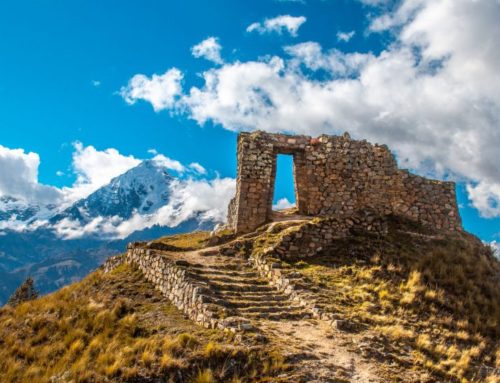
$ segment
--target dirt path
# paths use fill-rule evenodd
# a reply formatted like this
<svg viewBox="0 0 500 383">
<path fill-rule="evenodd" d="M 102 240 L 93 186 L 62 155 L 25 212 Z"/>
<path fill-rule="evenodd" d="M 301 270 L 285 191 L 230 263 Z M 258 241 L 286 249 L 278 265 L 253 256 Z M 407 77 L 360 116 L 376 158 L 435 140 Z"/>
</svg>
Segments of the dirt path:
<svg viewBox="0 0 500 383">
<path fill-rule="evenodd" d="M 304 382 L 324 383 L 331 382 L 373 383 L 382 381 L 377 377 L 377 367 L 365 361 L 358 355 L 348 350 L 346 343 L 348 343 L 345 335 L 336 333 L 324 322 L 311 319 L 310 320 L 288 321 L 275 321 L 261 320 L 258 328 L 278 347 L 283 351 L 283 355 L 292 358 L 296 376 L 292 377 Z"/>
</svg>

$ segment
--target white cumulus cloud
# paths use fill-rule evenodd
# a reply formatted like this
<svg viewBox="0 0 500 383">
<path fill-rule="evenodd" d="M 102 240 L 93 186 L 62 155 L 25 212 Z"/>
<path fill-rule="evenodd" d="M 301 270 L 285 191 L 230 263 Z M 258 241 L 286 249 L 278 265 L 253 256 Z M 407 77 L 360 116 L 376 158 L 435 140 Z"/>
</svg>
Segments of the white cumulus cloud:
<svg viewBox="0 0 500 383">
<path fill-rule="evenodd" d="M 134 104 L 139 100 L 143 100 L 149 102 L 157 112 L 173 106 L 177 97 L 181 94 L 182 90 L 181 83 L 183 76 L 180 70 L 173 68 L 161 75 L 153 74 L 150 78 L 142 74 L 137 74 L 132 77 L 126 86 L 122 87 L 119 93 L 128 104 Z"/>
<path fill-rule="evenodd" d="M 207 172 L 205 168 L 200 164 L 196 162 L 192 162 L 194 163 L 189 164 L 189 168 L 193 170 L 195 172 L 201 174 L 206 174 Z"/>
<path fill-rule="evenodd" d="M 28 202 L 39 202 L 42 204 L 56 203 L 61 197 L 61 192 L 55 187 L 40 184 L 38 178 L 38 170 L 40 163 L 40 157 L 37 153 L 31 152 L 27 152 L 23 149 L 11 149 L 0 145 L 0 196 L 10 196 L 24 200 Z"/>
<path fill-rule="evenodd" d="M 161 154 L 156 154 L 156 155 L 153 159 L 156 163 L 170 170 L 173 170 L 180 173 L 184 172 L 186 169 L 184 165 L 178 161 L 165 156 Z"/>
<path fill-rule="evenodd" d="M 73 144 L 75 150 L 72 157 L 72 164 L 73 170 L 77 176 L 75 183 L 70 187 L 64 188 L 64 192 L 68 203 L 70 203 L 87 196 L 99 188 L 109 183 L 111 179 L 124 173 L 128 170 L 138 165 L 142 160 L 129 156 L 123 155 L 117 150 L 113 148 L 109 148 L 104 150 L 98 150 L 93 146 L 84 146 L 80 141 Z"/>
<path fill-rule="evenodd" d="M 255 22 L 248 26 L 246 30 L 248 32 L 257 32 L 261 34 L 274 32 L 280 34 L 284 32 L 288 32 L 291 36 L 296 37 L 298 33 L 299 27 L 306 22 L 306 17 L 302 16 L 295 17 L 290 15 L 282 15 L 275 17 L 266 19 L 262 22 Z"/>
<path fill-rule="evenodd" d="M 191 51 L 192 51 L 193 56 L 198 58 L 202 57 L 217 64 L 222 64 L 223 60 L 221 56 L 221 50 L 222 48 L 218 41 L 218 39 L 214 37 L 209 37 L 198 44 L 192 47 Z"/>
<path fill-rule="evenodd" d="M 290 202 L 287 198 L 282 198 L 278 200 L 276 204 L 275 204 L 271 207 L 275 210 L 281 210 L 290 208 L 295 207 L 295 204 Z"/>
<path fill-rule="evenodd" d="M 375 57 L 370 53 L 344 53 L 336 49 L 332 49 L 326 52 L 324 52 L 320 44 L 316 42 L 306 42 L 295 45 L 287 46 L 283 50 L 293 58 L 289 65 L 291 67 L 301 64 L 307 68 L 315 71 L 321 69 L 326 70 L 333 77 L 343 77 L 355 75 L 359 75 L 361 69 Z"/>
<path fill-rule="evenodd" d="M 500 183 L 479 182 L 479 183 L 475 185 L 471 184 L 467 185 L 467 189 L 472 205 L 480 212 L 483 217 L 487 218 L 500 217 Z"/>
</svg>

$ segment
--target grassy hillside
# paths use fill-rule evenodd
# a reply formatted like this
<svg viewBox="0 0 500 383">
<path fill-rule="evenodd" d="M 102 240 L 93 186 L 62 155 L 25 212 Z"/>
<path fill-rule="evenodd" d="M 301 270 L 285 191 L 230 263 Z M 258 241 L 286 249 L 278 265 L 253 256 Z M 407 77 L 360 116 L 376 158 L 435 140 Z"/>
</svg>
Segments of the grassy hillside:
<svg viewBox="0 0 500 383">
<path fill-rule="evenodd" d="M 467 234 L 448 235 L 444 236 L 396 220 L 391 223 L 390 235 L 382 238 L 359 233 L 348 239 L 335 241 L 330 248 L 317 257 L 289 263 L 288 267 L 305 276 L 324 309 L 335 314 L 341 320 L 345 320 L 357 340 L 352 345 L 369 358 L 378 358 L 381 363 L 415 370 L 416 381 L 449 381 L 500 382 L 500 263 L 493 256 L 491 250 L 474 237 Z"/>
<path fill-rule="evenodd" d="M 340 324 L 340 333 L 322 332 L 319 321 L 308 321 L 310 331 L 314 328 L 318 336 L 337 340 L 328 344 L 345 347 L 374 367 L 381 381 L 430 383 L 439 382 L 500 382 L 500 264 L 489 248 L 472 235 L 436 233 L 393 217 L 389 222 L 389 235 L 381 236 L 359 232 L 346 239 L 332 241 L 331 246 L 315 257 L 281 263 L 280 270 L 299 280 L 302 288 L 309 291 L 322 310 L 333 314 Z M 300 360 L 306 358 L 321 342 L 289 350 L 291 343 L 274 341 L 273 334 L 294 333 L 288 323 L 276 322 L 267 334 L 267 344 L 258 332 L 235 336 L 227 332 L 205 329 L 188 320 L 147 282 L 137 270 L 127 266 L 121 266 L 111 273 L 94 272 L 84 280 L 43 298 L 17 306 L 0 309 L 0 370 L 2 382 L 151 382 L 160 380 L 168 382 L 289 382 Z M 279 240 L 288 224 L 281 223 L 268 232 L 263 229 L 234 241 L 241 254 L 259 254 L 268 244 Z M 155 242 L 172 252 L 198 249 L 208 246 L 209 232 L 197 232 L 162 238 Z M 332 377 L 340 371 L 338 367 L 327 371 Z M 286 355 L 292 366 L 288 366 L 280 355 Z M 289 335 L 287 340 L 295 340 L 295 335 Z"/>
<path fill-rule="evenodd" d="M 151 382 L 160 377 L 172 382 L 253 381 L 266 381 L 266 377 L 275 375 L 286 368 L 278 354 L 262 346 L 256 346 L 250 336 L 238 343 L 233 339 L 234 335 L 215 330 L 207 330 L 188 320 L 147 282 L 143 279 L 140 272 L 127 266 L 122 266 L 109 274 L 104 274 L 100 271 L 95 272 L 82 281 L 43 298 L 22 304 L 14 308 L 6 307 L 0 310 L 0 370 L 2 383 L 23 382 Z"/>
</svg>

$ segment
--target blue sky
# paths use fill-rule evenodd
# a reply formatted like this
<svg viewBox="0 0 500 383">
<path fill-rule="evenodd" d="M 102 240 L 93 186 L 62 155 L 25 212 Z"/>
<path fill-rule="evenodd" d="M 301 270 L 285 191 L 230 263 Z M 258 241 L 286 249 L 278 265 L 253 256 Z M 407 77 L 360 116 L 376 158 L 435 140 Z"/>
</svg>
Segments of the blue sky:
<svg viewBox="0 0 500 383">
<path fill-rule="evenodd" d="M 19 147 L 39 153 L 43 161 L 40 170 L 40 182 L 62 186 L 71 181 L 55 175 L 62 165 L 71 166 L 71 143 L 76 140 L 102 148 L 114 147 L 125 153 L 144 158 L 148 149 L 153 148 L 181 161 L 197 161 L 225 175 L 234 175 L 234 135 L 219 127 L 200 128 L 196 123 L 185 118 L 171 117 L 167 112 L 155 114 L 148 105 L 127 106 L 116 93 L 135 73 L 162 73 L 169 67 L 185 68 L 188 73 L 185 79 L 187 84 L 199 82 L 197 74 L 210 66 L 208 62 L 193 58 L 190 48 L 209 36 L 219 36 L 225 46 L 223 54 L 241 60 L 249 59 L 282 51 L 282 46 L 295 40 L 286 35 L 263 38 L 245 32 L 246 27 L 255 21 L 278 14 L 289 13 L 315 18 L 317 25 L 313 28 L 304 24 L 300 37 L 322 41 L 326 46 L 335 47 L 337 30 L 361 30 L 366 21 L 360 4 L 352 1 L 316 2 L 314 8 L 298 3 L 281 3 L 270 0 L 244 1 L 210 1 L 182 1 L 146 1 L 142 2 L 94 1 L 52 2 L 52 7 L 38 1 L 16 1 L 2 2 L 0 16 L 0 68 L 4 74 L 0 87 L 0 97 L 4 112 L 0 113 L 1 143 L 10 148 Z M 377 38 L 354 38 L 345 49 L 361 49 L 367 51 L 381 48 Z M 93 86 L 93 81 L 100 81 L 100 86 Z M 212 151 L 225 155 L 213 156 Z M 204 150 L 208 146 L 213 150 Z"/>
<path fill-rule="evenodd" d="M 483 78 L 491 78 L 491 87 L 498 85 L 498 74 L 487 70 L 498 67 L 498 57 L 493 55 L 498 29 L 490 18 L 500 14 L 497 1 L 487 1 L 472 8 L 461 0 L 452 5 L 444 1 L 323 0 L 285 1 L 266 0 L 170 1 L 31 1 L 15 0 L 0 3 L 0 145 L 9 149 L 20 149 L 39 155 L 38 184 L 71 188 L 82 174 L 75 167 L 75 141 L 101 152 L 112 147 L 122 155 L 142 159 L 152 157 L 151 148 L 183 164 L 198 163 L 208 170 L 206 177 L 235 177 L 236 158 L 235 153 L 236 131 L 254 129 L 311 134 L 338 134 L 348 130 L 355 137 L 388 144 L 396 153 L 401 166 L 410 168 L 419 174 L 458 180 L 458 196 L 465 228 L 487 241 L 497 240 L 500 232 L 500 180 L 496 149 L 500 143 L 498 124 L 500 101 Z M 137 96 L 128 104 L 124 98 L 135 88 L 128 82 L 138 74 L 162 75 L 175 67 L 182 73 L 181 90 L 173 95 L 176 101 L 155 111 L 150 97 Z M 207 88 L 207 70 L 222 84 L 232 72 L 239 88 L 230 92 L 245 100 L 251 90 L 260 87 L 274 109 L 260 112 L 270 105 L 258 103 L 242 110 L 236 99 L 226 104 L 219 101 L 225 90 Z M 317 121 L 308 117 L 312 110 L 302 96 L 289 105 L 279 99 L 291 84 L 298 84 L 299 92 L 313 87 L 324 98 L 311 106 L 321 108 Z M 217 39 L 221 61 L 217 63 L 193 55 L 191 48 L 210 37 Z M 283 160 L 275 198 L 293 199 L 289 161 Z M 286 15 L 305 18 L 294 33 L 285 27 L 279 30 L 266 30 L 264 21 Z M 245 77 L 251 63 L 260 63 L 264 78 Z M 476 51 L 473 43 L 466 45 L 468 37 L 485 46 Z M 193 96 L 189 90 L 194 87 L 204 95 L 203 99 Z M 252 23 L 260 23 L 261 30 L 246 31 Z M 283 116 L 282 110 L 293 110 L 291 121 Z M 467 87 L 454 79 L 458 72 L 467 83 Z M 431 15 L 441 22 L 425 23 Z M 267 90 L 261 81 L 276 85 Z M 459 20 L 461 28 L 454 28 L 453 19 Z M 346 81 L 352 88 L 345 90 Z"/>
</svg>

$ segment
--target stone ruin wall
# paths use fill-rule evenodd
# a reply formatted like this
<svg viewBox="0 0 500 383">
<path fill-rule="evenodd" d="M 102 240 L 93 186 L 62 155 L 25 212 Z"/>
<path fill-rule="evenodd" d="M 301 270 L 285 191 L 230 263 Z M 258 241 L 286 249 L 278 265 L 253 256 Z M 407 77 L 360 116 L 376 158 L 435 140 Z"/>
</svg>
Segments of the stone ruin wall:
<svg viewBox="0 0 500 383">
<path fill-rule="evenodd" d="M 276 167 L 277 154 L 293 154 L 296 201 L 299 214 L 314 216 L 340 216 L 367 208 L 372 209 L 382 214 L 398 214 L 436 229 L 455 231 L 461 230 L 461 222 L 456 201 L 454 183 L 432 180 L 411 174 L 406 170 L 398 169 L 395 159 L 386 146 L 351 139 L 347 133 L 342 136 L 331 136 L 323 135 L 317 138 L 306 136 L 291 136 L 280 134 L 272 134 L 259 131 L 251 133 L 241 133 L 238 138 L 237 158 L 238 162 L 236 196 L 231 200 L 228 210 L 228 225 L 238 233 L 248 232 L 271 220 Z"/>
<path fill-rule="evenodd" d="M 144 275 L 145 278 L 149 281 L 180 310 L 187 315 L 190 319 L 207 328 L 232 329 L 230 324 L 227 323 L 214 312 L 210 309 L 208 294 L 205 287 L 200 285 L 191 277 L 186 263 L 181 260 L 175 260 L 167 257 L 159 252 L 147 248 L 147 244 L 140 242 L 129 243 L 126 254 L 108 258 L 106 262 L 102 265 L 102 270 L 106 273 L 110 272 L 122 264 L 130 264 L 140 269 Z"/>
</svg>

